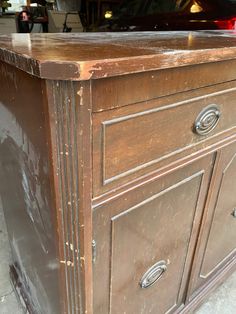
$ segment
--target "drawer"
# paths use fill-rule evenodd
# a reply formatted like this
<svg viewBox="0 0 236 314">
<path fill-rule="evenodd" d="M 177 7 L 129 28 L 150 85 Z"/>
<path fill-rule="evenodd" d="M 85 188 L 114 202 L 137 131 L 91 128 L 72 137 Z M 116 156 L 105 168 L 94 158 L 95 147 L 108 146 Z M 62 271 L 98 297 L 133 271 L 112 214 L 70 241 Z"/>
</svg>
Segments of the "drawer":
<svg viewBox="0 0 236 314">
<path fill-rule="evenodd" d="M 236 94 L 236 83 L 232 82 L 204 88 L 157 99 L 93 114 L 93 155 L 94 197 L 129 182 L 189 155 L 206 148 L 226 136 L 225 132 L 233 133 L 236 122 L 236 108 L 235 104 Z"/>
<path fill-rule="evenodd" d="M 92 96 L 93 112 L 103 111 L 107 109 L 110 109 L 148 100 L 196 89 L 231 81 L 235 80 L 235 74 L 236 60 L 227 60 L 227 61 L 205 64 L 194 65 L 148 72 L 125 75 L 109 78 L 105 78 L 97 80 L 92 80 Z M 216 73 L 220 73 L 220 75 L 216 75 Z"/>
</svg>

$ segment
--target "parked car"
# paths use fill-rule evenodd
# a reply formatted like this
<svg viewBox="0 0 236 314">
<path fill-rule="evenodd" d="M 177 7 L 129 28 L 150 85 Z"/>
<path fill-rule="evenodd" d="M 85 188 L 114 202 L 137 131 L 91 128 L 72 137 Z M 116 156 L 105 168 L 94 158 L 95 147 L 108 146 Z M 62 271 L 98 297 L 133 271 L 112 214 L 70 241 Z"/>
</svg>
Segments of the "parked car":
<svg viewBox="0 0 236 314">
<path fill-rule="evenodd" d="M 106 16 L 108 17 L 103 23 L 100 28 L 101 31 L 153 31 L 184 30 L 224 29 L 236 29 L 236 0 L 124 0 L 118 8 L 116 12 L 111 12 Z"/>
</svg>

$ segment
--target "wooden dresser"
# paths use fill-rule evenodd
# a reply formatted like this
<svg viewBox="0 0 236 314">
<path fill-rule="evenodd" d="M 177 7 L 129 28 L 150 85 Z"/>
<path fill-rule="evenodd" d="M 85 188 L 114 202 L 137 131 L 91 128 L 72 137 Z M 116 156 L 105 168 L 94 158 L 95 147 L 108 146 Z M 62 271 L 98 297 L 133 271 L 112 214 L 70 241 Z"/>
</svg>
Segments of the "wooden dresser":
<svg viewBox="0 0 236 314">
<path fill-rule="evenodd" d="M 13 263 L 10 267 L 10 274 L 17 292 L 32 314 L 144 314 L 191 313 L 215 287 L 236 269 L 236 34 L 232 32 L 203 32 L 97 34 L 22 34 L 0 37 L 0 190 L 12 251 Z"/>
</svg>

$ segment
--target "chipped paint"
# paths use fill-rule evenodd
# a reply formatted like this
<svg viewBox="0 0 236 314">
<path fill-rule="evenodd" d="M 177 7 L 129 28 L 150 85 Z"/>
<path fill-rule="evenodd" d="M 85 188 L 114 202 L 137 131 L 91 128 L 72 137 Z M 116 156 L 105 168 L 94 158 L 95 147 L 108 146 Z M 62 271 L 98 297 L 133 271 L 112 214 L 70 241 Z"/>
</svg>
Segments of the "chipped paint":
<svg viewBox="0 0 236 314">
<path fill-rule="evenodd" d="M 74 249 L 74 245 L 72 243 L 66 242 L 66 246 L 68 246 L 69 247 L 71 251 L 78 252 L 78 250 L 76 249 Z"/>
<path fill-rule="evenodd" d="M 77 96 L 78 94 L 81 98 L 83 95 L 83 87 L 79 87 L 81 88 L 77 91 Z"/>
<path fill-rule="evenodd" d="M 63 260 L 59 262 L 62 264 L 64 264 L 70 267 L 74 267 L 74 263 L 70 261 L 65 261 Z"/>
<path fill-rule="evenodd" d="M 85 265 L 85 258 L 86 257 L 82 256 L 79 258 L 80 260 L 82 268 L 84 263 Z M 83 263 L 83 264 L 82 265 L 82 263 Z"/>
</svg>

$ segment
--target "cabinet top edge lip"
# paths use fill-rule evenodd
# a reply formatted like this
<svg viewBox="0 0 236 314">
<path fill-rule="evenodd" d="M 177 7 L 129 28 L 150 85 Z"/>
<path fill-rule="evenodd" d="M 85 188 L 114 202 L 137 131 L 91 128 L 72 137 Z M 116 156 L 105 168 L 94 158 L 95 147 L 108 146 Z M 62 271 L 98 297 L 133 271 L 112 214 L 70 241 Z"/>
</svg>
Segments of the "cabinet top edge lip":
<svg viewBox="0 0 236 314">
<path fill-rule="evenodd" d="M 223 61 L 227 60 L 236 59 L 236 31 L 183 31 L 179 32 L 143 32 L 121 33 L 83 33 L 41 34 L 20 34 L 0 35 L 0 60 L 4 62 L 12 65 L 30 74 L 44 79 L 80 81 L 93 79 L 97 79 L 128 74 L 172 68 L 190 65 Z"/>
</svg>

